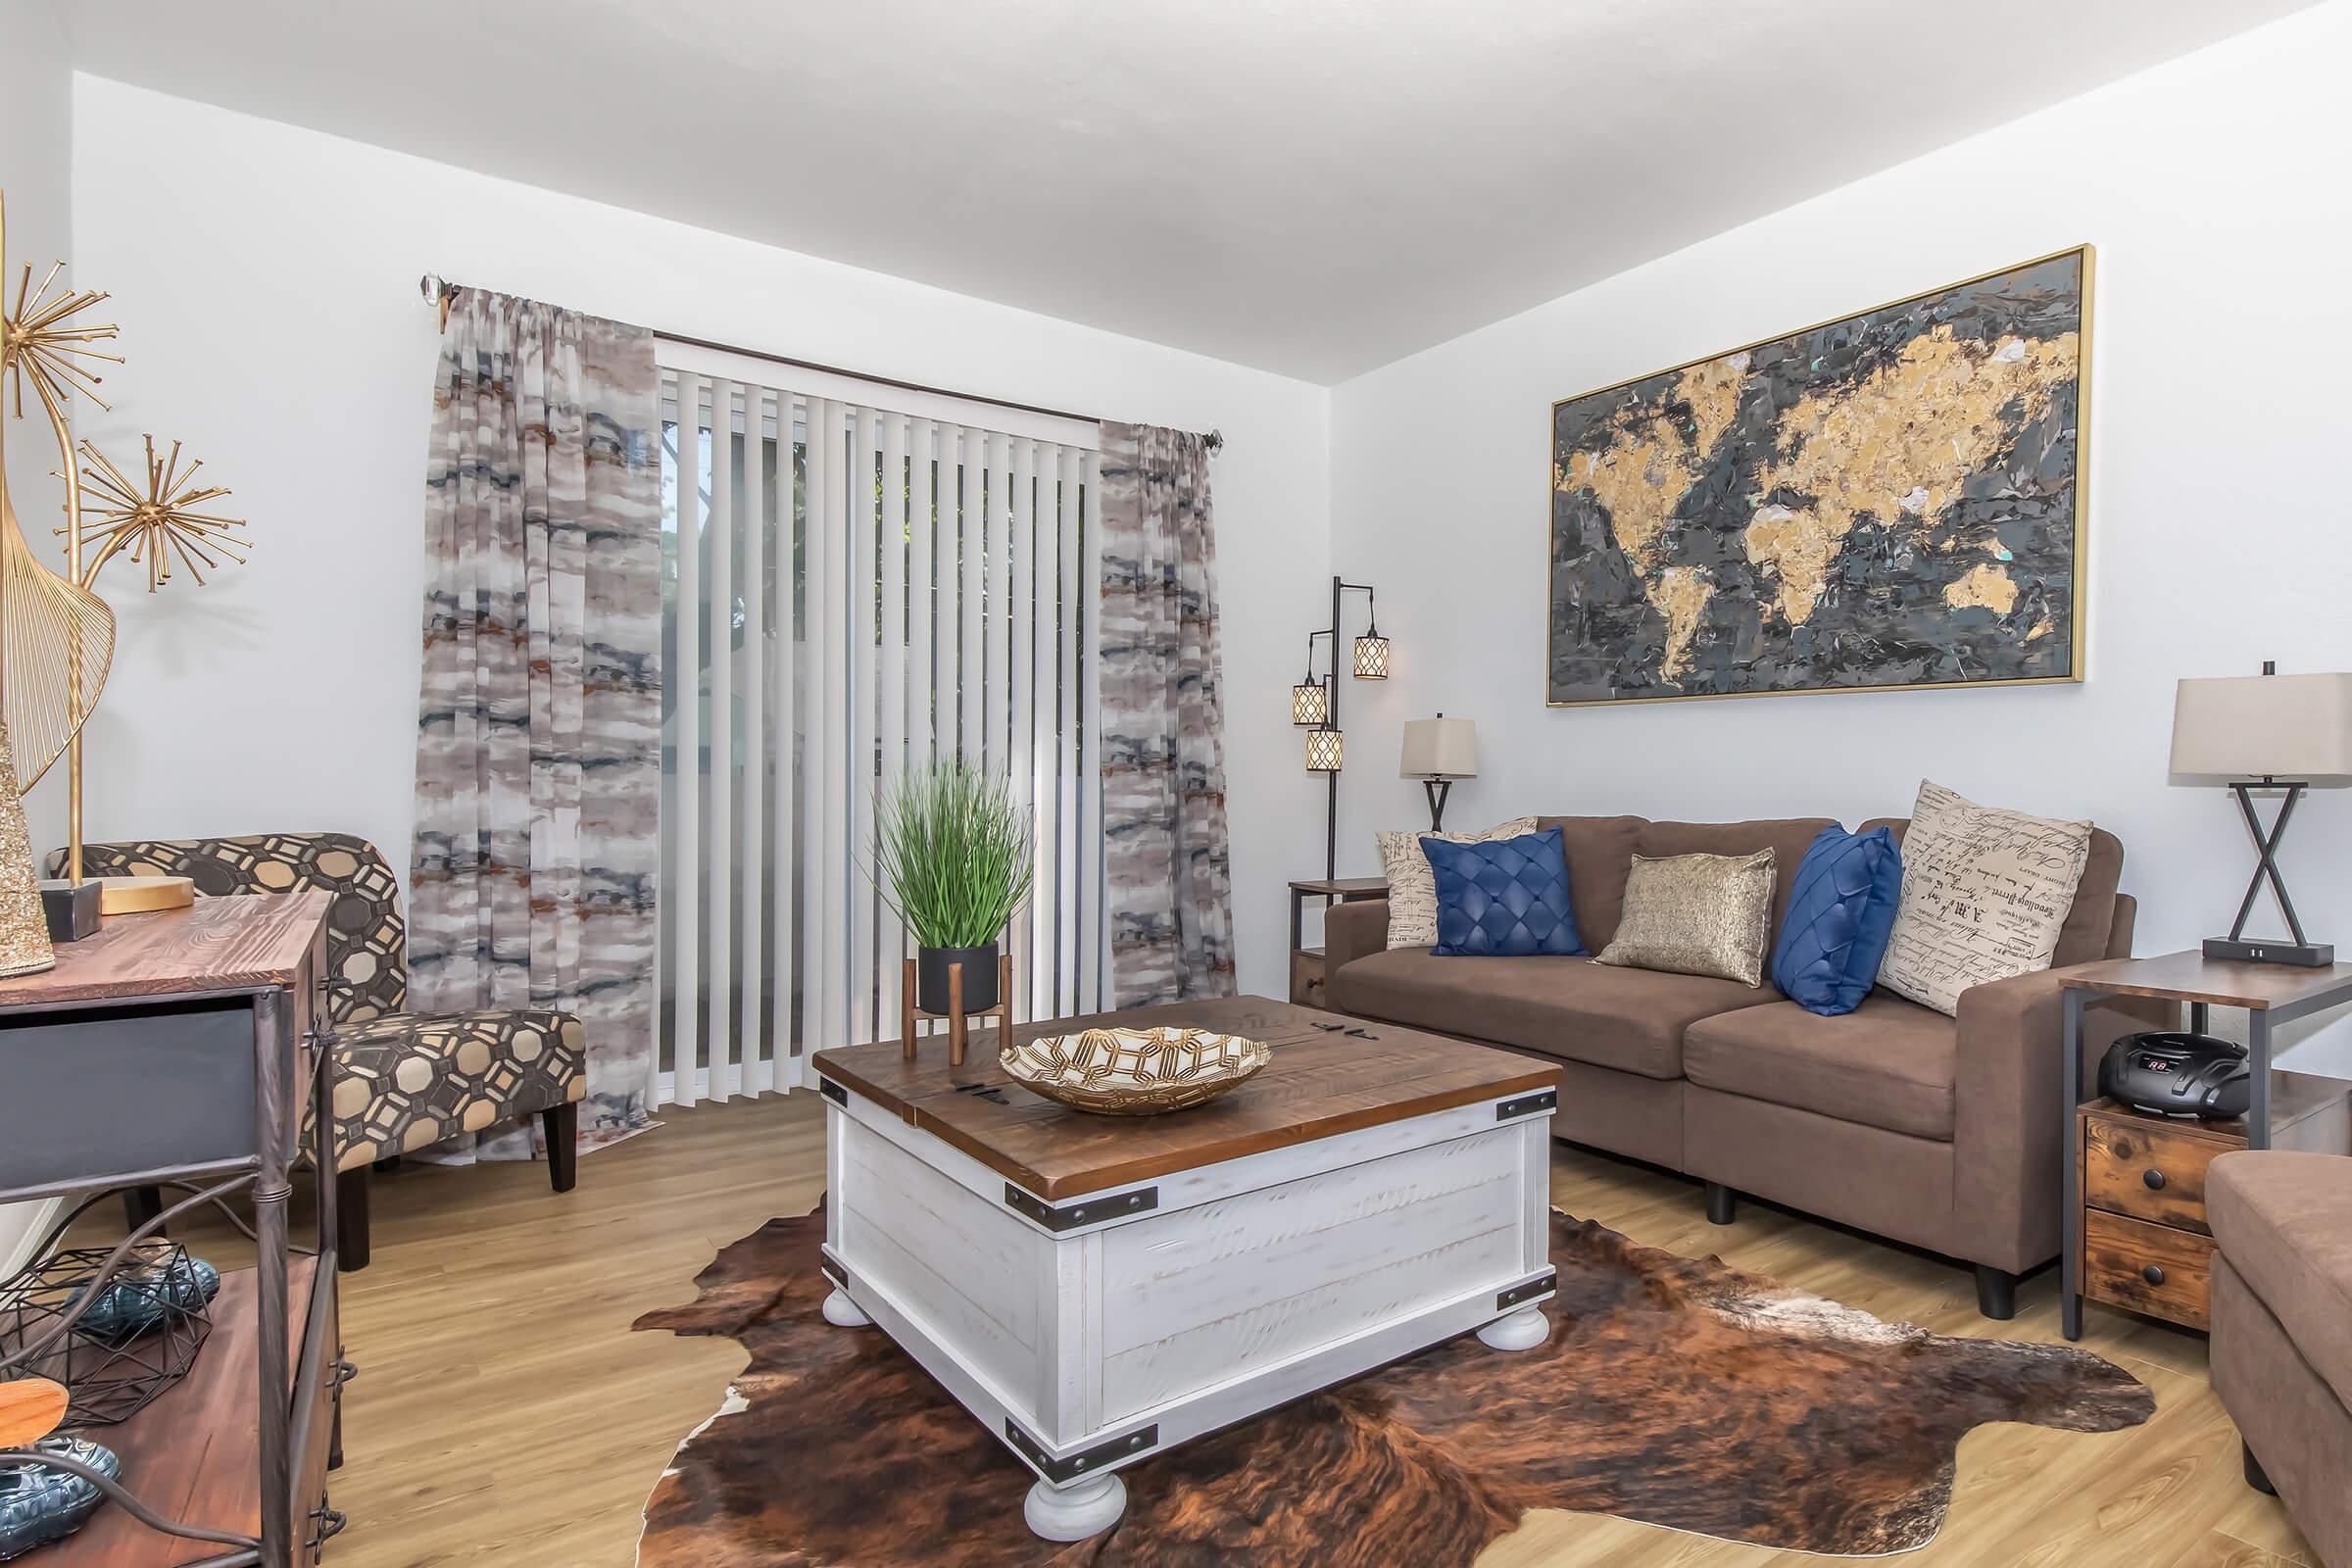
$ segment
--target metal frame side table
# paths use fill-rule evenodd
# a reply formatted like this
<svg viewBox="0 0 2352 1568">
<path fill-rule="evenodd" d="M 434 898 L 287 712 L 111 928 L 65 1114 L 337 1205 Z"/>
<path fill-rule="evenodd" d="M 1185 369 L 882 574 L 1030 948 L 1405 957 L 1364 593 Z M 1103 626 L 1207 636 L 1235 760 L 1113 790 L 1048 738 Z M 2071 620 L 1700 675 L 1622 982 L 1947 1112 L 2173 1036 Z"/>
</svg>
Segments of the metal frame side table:
<svg viewBox="0 0 2352 1568">
<path fill-rule="evenodd" d="M 287 1216 L 306 1105 L 318 1127 L 333 1125 L 334 1044 L 321 1002 L 328 894 L 305 892 L 197 900 L 193 907 L 111 917 L 93 937 L 60 949 L 54 970 L 0 981 L 0 1105 L 15 1109 L 0 1143 L 0 1202 L 56 1197 L 77 1200 L 34 1254 L 43 1256 L 77 1215 L 123 1188 L 170 1187 L 173 1192 L 108 1258 L 83 1299 L 100 1299 L 105 1281 L 172 1219 L 213 1204 L 246 1230 L 224 1200 L 249 1194 L 256 1266 L 224 1274 L 209 1342 L 184 1378 L 122 1424 L 97 1430 L 123 1462 L 120 1482 L 57 1456 L 13 1450 L 0 1456 L 72 1470 L 97 1486 L 109 1502 L 78 1533 L 39 1550 L 41 1568 L 104 1562 L 111 1568 L 284 1568 L 316 1562 L 344 1520 L 325 1504 L 325 1473 L 340 1461 L 340 1388 L 352 1373 L 339 1342 L 334 1178 L 315 1165 L 317 1251 L 294 1246 Z M 38 1362 L 80 1314 L 77 1308 L 33 1334 L 0 1374 Z"/>
<path fill-rule="evenodd" d="M 2075 1152 L 2077 1114 L 2082 1100 L 2082 1018 L 2086 998 L 2098 994 L 2135 996 L 2186 1004 L 2191 1030 L 2205 1032 L 2213 1005 L 2246 1011 L 2251 1077 L 2246 1146 L 2257 1150 L 2272 1146 L 2272 1039 L 2274 1027 L 2352 1003 L 2352 963 L 2316 968 L 2208 958 L 2195 951 L 2151 957 L 2108 960 L 2074 968 L 2065 979 L 2061 1099 L 2068 1157 L 2063 1159 L 2063 1273 L 2061 1285 L 2062 1327 L 2066 1340 L 2082 1338 L 2083 1297 L 2081 1170 Z"/>
</svg>

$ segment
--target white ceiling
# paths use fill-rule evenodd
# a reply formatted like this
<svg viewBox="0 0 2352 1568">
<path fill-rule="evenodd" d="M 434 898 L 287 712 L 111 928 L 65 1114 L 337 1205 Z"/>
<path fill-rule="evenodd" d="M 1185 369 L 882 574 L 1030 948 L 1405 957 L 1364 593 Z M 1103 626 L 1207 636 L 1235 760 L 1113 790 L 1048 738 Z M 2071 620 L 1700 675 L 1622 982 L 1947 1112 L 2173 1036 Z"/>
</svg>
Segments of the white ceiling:
<svg viewBox="0 0 2352 1568">
<path fill-rule="evenodd" d="M 736 0 L 74 0 L 75 64 L 93 73 L 1318 381 L 1334 382 L 1982 128 L 2300 8 L 2307 0 L 843 0 L 828 4 Z M 2020 178 L 2064 178 L 2063 148 Z"/>
</svg>

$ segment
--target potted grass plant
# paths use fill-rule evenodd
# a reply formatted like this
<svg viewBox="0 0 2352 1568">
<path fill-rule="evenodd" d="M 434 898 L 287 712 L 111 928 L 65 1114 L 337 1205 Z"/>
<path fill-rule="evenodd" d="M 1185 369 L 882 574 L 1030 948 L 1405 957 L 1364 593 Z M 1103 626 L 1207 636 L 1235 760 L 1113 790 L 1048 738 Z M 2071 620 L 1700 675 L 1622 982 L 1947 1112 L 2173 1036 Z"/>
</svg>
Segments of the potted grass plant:
<svg viewBox="0 0 2352 1568">
<path fill-rule="evenodd" d="M 962 963 L 962 1004 L 966 1014 L 979 1013 L 998 1003 L 1000 937 L 1033 886 L 1033 846 L 1029 815 L 1015 801 L 1008 776 L 1001 769 L 950 760 L 907 770 L 878 794 L 870 875 L 882 897 L 917 941 L 917 1004 L 928 1013 L 949 1012 L 951 964 Z"/>
</svg>

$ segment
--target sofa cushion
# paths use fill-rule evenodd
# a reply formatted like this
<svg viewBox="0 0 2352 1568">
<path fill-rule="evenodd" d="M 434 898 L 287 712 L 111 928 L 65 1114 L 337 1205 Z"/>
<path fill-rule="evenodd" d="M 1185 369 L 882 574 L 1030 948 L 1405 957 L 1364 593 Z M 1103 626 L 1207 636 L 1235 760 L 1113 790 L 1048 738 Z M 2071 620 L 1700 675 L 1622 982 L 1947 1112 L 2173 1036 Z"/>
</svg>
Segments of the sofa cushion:
<svg viewBox="0 0 2352 1568">
<path fill-rule="evenodd" d="M 1891 833 L 1884 828 L 1853 835 L 1834 826 L 1824 829 L 1807 851 L 1795 876 L 1789 909 L 1778 933 L 1771 967 L 1772 981 L 1792 1001 L 1825 1017 L 1852 1012 L 1872 989 L 1892 926 L 1900 891 L 1901 863 Z"/>
<path fill-rule="evenodd" d="M 1514 839 L 1456 845 L 1431 834 L 1421 842 L 1434 873 L 1438 906 L 1438 939 L 1432 951 L 1437 956 L 1577 956 L 1585 954 L 1575 924 L 1559 830 L 1551 829 Z"/>
<path fill-rule="evenodd" d="M 2051 967 L 2066 967 L 2110 956 L 2125 848 L 2113 833 L 2093 825 L 2088 855 L 2051 959 Z M 1909 824 L 1907 818 L 1880 818 L 1864 823 L 1862 831 L 1884 826 L 1891 830 L 1899 848 Z"/>
<path fill-rule="evenodd" d="M 2208 1218 L 2220 1251 L 2282 1326 L 2304 1357 L 2348 1407 L 2352 1407 L 2352 1157 L 2281 1151 L 2238 1151 L 2215 1159 L 2207 1179 Z"/>
<path fill-rule="evenodd" d="M 1875 991 L 1852 1013 L 1824 1017 L 1786 1001 L 1695 1021 L 1684 1036 L 1685 1074 L 1695 1085 L 1899 1133 L 1950 1143 L 1954 1134 L 1955 1019 L 1882 991 Z"/>
<path fill-rule="evenodd" d="M 1878 979 L 1882 986 L 1948 1014 L 1956 1012 L 1961 992 L 2049 967 L 2088 858 L 2090 822 L 2058 820 L 2001 808 L 1981 806 L 1931 780 L 1922 780 L 1902 852 L 1902 889 L 1892 933 Z"/>
<path fill-rule="evenodd" d="M 1572 904 L 1576 911 L 1580 939 L 1594 953 L 1612 940 L 1621 917 L 1623 899 L 1636 838 L 1645 820 L 1631 815 L 1607 817 L 1539 817 L 1538 829 L 1559 828 L 1563 836 L 1563 853 L 1569 866 Z"/>
<path fill-rule="evenodd" d="M 1823 828 L 1838 825 L 1829 818 L 1795 818 L 1715 823 L 1651 821 L 1642 824 L 1632 851 L 1647 857 L 1660 858 L 1693 854 L 1744 857 L 1768 848 L 1776 852 L 1777 880 L 1769 929 L 1777 933 L 1786 915 L 1796 872 L 1807 849 Z"/>
<path fill-rule="evenodd" d="M 1683 1030 L 1699 1017 L 1775 1001 L 1779 993 L 1724 980 L 1597 965 L 1584 957 L 1494 957 L 1472 960 L 1435 956 L 1427 950 L 1400 949 L 1360 956 L 1330 977 L 1332 1004 L 1339 1011 L 1663 1079 L 1681 1077 Z"/>
<path fill-rule="evenodd" d="M 1437 941 L 1438 906 L 1434 874 L 1425 852 L 1424 841 L 1432 837 L 1458 844 L 1506 840 L 1537 831 L 1534 817 L 1518 817 L 1480 832 L 1427 834 L 1406 830 L 1377 832 L 1374 836 L 1388 885 L 1388 948 L 1428 948 Z"/>
<path fill-rule="evenodd" d="M 1628 881 L 1624 916 L 1615 940 L 1594 957 L 1597 963 L 1728 979 L 1760 987 L 1771 940 L 1770 912 L 1776 882 L 1775 853 L 1769 850 L 1739 858 L 1700 854 L 1658 858 L 1636 855 Z"/>
</svg>

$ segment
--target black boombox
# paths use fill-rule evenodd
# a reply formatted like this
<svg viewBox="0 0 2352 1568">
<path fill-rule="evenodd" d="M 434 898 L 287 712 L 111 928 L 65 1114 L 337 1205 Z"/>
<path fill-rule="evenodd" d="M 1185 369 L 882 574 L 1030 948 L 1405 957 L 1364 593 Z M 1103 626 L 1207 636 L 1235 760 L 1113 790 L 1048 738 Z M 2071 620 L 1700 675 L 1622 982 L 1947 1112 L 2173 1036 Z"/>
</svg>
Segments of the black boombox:
<svg viewBox="0 0 2352 1568">
<path fill-rule="evenodd" d="M 2101 1093 L 2133 1109 L 2158 1114 L 2223 1121 L 2245 1114 L 2249 1104 L 2250 1071 L 2246 1048 L 2218 1037 L 2179 1031 L 2149 1031 L 2123 1036 L 2110 1046 L 2101 1062 L 2098 1085 Z"/>
</svg>

